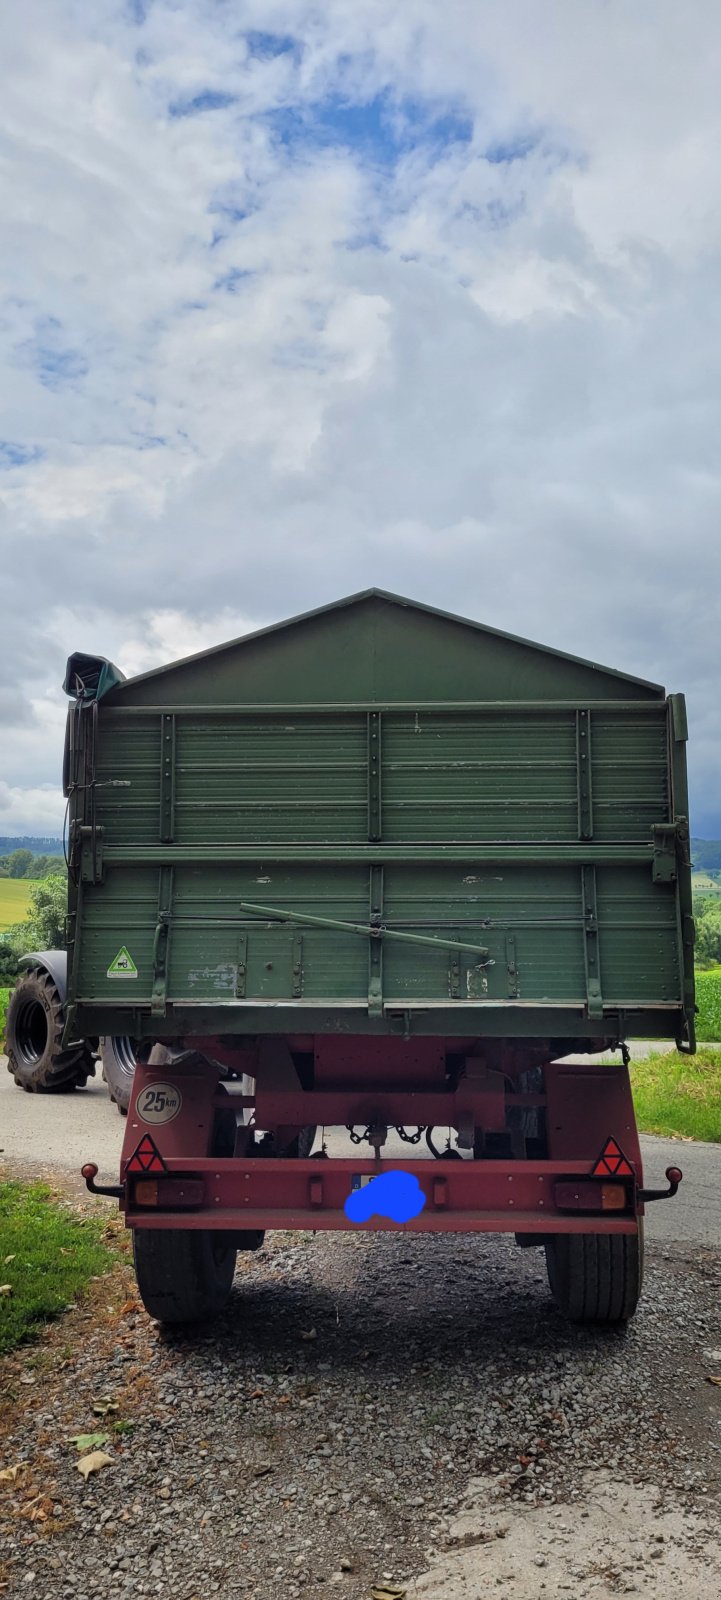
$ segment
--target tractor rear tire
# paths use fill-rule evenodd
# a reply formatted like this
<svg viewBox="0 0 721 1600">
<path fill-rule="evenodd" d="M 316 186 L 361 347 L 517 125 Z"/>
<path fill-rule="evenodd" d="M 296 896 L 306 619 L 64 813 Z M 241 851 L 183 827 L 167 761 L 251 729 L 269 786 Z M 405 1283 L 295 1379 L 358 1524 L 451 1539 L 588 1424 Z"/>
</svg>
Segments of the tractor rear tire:
<svg viewBox="0 0 721 1600">
<path fill-rule="evenodd" d="M 230 1295 L 236 1263 L 236 1246 L 233 1237 L 220 1231 L 136 1229 L 133 1237 L 135 1270 L 142 1301 L 149 1314 L 163 1324 L 195 1323 L 212 1319 L 222 1311 Z"/>
<path fill-rule="evenodd" d="M 133 1040 L 127 1036 L 104 1036 L 99 1042 L 103 1078 L 109 1090 L 110 1098 L 122 1116 L 127 1116 L 130 1103 L 136 1062 Z"/>
<path fill-rule="evenodd" d="M 9 1071 L 19 1087 L 33 1093 L 64 1093 L 86 1085 L 87 1079 L 95 1074 L 95 1062 L 87 1041 L 79 1041 L 64 1049 L 61 1044 L 65 1020 L 64 1003 L 56 984 L 47 972 L 39 968 L 33 968 L 23 973 L 10 997 L 6 1025 L 6 1046 Z"/>
<path fill-rule="evenodd" d="M 642 1287 L 644 1258 L 643 1221 L 639 1220 L 636 1233 L 625 1235 L 596 1234 L 553 1235 L 546 1238 L 545 1248 L 548 1278 L 553 1297 L 563 1314 L 574 1322 L 612 1325 L 626 1323 L 636 1311 Z"/>
</svg>

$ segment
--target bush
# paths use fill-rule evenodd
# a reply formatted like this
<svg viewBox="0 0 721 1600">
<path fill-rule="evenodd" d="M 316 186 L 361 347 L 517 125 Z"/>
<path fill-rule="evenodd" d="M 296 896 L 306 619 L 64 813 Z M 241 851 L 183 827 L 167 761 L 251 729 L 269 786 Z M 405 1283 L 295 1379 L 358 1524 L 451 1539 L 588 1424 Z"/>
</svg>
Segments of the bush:
<svg viewBox="0 0 721 1600">
<path fill-rule="evenodd" d="M 27 923 L 19 922 L 12 928 L 5 928 L 5 933 L 0 934 L 0 984 L 14 984 L 19 975 L 19 958 L 34 948 Z"/>
<path fill-rule="evenodd" d="M 721 969 L 696 973 L 696 1002 L 698 1009 L 696 1024 L 697 1037 L 699 1041 L 721 1041 Z"/>
<path fill-rule="evenodd" d="M 60 875 L 55 875 L 36 882 L 30 893 L 30 911 L 26 922 L 9 932 L 19 934 L 26 940 L 25 949 L 64 949 L 66 944 L 65 931 L 65 922 L 67 911 L 67 879 Z"/>
</svg>

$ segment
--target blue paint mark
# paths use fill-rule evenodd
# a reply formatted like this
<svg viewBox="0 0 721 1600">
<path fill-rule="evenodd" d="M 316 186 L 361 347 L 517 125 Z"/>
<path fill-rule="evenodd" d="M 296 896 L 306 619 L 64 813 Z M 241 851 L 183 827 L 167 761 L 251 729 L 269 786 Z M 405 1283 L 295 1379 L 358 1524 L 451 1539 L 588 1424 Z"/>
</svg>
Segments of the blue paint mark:
<svg viewBox="0 0 721 1600">
<path fill-rule="evenodd" d="M 206 112 L 225 109 L 237 103 L 237 95 L 217 90 L 207 89 L 188 99 L 171 103 L 168 108 L 171 118 L 182 118 L 199 114 Z"/>
<path fill-rule="evenodd" d="M 9 470 L 15 467 L 32 464 L 43 458 L 44 453 L 39 447 L 22 445 L 13 441 L 0 439 L 0 470 Z"/>
<path fill-rule="evenodd" d="M 347 1217 L 353 1223 L 362 1224 L 375 1215 L 389 1219 L 398 1224 L 406 1223 L 420 1214 L 426 1204 L 426 1198 L 416 1177 L 412 1174 L 399 1170 L 392 1170 L 375 1177 L 366 1185 L 351 1192 L 345 1203 L 344 1210 Z"/>
</svg>

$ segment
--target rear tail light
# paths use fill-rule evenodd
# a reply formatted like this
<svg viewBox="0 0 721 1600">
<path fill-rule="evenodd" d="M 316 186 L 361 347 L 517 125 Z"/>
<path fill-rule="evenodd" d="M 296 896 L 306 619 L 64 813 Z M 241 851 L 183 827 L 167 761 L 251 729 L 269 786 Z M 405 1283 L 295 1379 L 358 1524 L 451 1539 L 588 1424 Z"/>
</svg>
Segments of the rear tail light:
<svg viewBox="0 0 721 1600">
<path fill-rule="evenodd" d="M 156 1208 L 162 1210 L 192 1209 L 201 1207 L 204 1201 L 204 1184 L 202 1180 L 164 1177 L 135 1179 L 131 1189 L 132 1203 L 139 1208 Z"/>
<path fill-rule="evenodd" d="M 619 1182 L 599 1182 L 592 1179 L 581 1179 L 577 1181 L 565 1181 L 554 1184 L 554 1202 L 558 1210 L 572 1212 L 625 1211 L 629 1205 L 629 1193 L 627 1184 Z"/>
</svg>

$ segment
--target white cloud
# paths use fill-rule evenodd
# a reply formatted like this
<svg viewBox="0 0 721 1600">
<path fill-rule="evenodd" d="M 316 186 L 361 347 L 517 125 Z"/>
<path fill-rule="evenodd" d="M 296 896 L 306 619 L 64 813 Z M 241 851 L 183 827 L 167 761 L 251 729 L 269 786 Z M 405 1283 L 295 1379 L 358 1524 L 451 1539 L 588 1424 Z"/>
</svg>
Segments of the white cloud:
<svg viewBox="0 0 721 1600">
<path fill-rule="evenodd" d="M 29 0 L 0 62 L 0 200 L 4 217 L 0 350 L 11 407 L 2 426 L 4 572 L 11 574 L 0 675 L 5 778 L 33 814 L 58 769 L 64 659 L 71 648 L 95 648 L 134 672 L 375 581 L 690 691 L 695 803 L 704 827 L 721 833 L 721 728 L 715 688 L 721 583 L 718 455 L 720 216 L 716 155 L 721 134 L 721 22 L 704 3 L 532 1 L 402 0 L 250 0 L 229 8 L 203 0 L 156 0 L 139 26 L 122 0 Z"/>
</svg>

